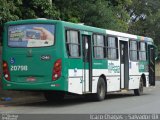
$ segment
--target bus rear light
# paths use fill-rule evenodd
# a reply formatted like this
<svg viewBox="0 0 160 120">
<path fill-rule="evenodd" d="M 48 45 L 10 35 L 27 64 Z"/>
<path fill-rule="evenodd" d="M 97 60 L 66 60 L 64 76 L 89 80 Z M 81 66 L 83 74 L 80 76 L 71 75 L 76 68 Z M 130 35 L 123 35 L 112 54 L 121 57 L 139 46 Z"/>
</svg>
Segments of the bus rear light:
<svg viewBox="0 0 160 120">
<path fill-rule="evenodd" d="M 54 65 L 53 71 L 52 80 L 57 80 L 61 75 L 62 66 L 62 62 L 61 59 L 58 59 L 54 64 Z"/>
<path fill-rule="evenodd" d="M 5 61 L 3 61 L 3 75 L 6 80 L 10 81 L 10 75 L 7 62 Z"/>
</svg>

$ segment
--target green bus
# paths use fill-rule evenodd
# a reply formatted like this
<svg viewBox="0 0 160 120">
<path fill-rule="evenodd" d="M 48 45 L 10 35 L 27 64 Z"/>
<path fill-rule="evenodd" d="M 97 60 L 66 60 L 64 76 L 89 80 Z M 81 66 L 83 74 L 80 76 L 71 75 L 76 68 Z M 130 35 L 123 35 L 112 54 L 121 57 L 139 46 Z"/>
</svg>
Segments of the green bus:
<svg viewBox="0 0 160 120">
<path fill-rule="evenodd" d="M 133 90 L 135 95 L 141 95 L 143 92 L 143 87 L 155 86 L 155 47 L 152 39 L 147 37 L 140 36 L 119 32 L 83 25 L 58 20 L 40 19 L 31 19 L 27 20 L 9 21 L 4 25 L 3 44 L 3 83 L 3 87 L 5 90 L 36 91 L 43 91 L 46 99 L 50 101 L 59 100 L 64 98 L 65 94 L 69 93 L 92 96 L 94 100 L 100 101 L 104 99 L 107 92 L 112 92 L 126 90 Z"/>
</svg>

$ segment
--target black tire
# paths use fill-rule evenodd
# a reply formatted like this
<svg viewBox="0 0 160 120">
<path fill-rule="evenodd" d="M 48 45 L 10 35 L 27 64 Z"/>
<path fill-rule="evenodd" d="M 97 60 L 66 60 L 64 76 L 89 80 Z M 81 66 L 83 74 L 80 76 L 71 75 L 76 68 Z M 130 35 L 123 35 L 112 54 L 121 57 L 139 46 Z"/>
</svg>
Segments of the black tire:
<svg viewBox="0 0 160 120">
<path fill-rule="evenodd" d="M 44 97 L 45 97 L 47 101 L 52 102 L 59 102 L 63 100 L 65 96 L 65 93 L 60 91 L 56 92 L 58 91 L 46 91 L 48 92 L 44 92 Z"/>
<path fill-rule="evenodd" d="M 97 101 L 101 101 L 105 99 L 106 93 L 106 87 L 104 79 L 101 77 L 100 77 L 98 81 L 97 88 L 97 92 L 94 96 L 95 100 Z"/>
<path fill-rule="evenodd" d="M 142 78 L 140 79 L 139 88 L 138 89 L 134 89 L 134 94 L 135 96 L 139 96 L 143 94 L 143 79 Z"/>
</svg>

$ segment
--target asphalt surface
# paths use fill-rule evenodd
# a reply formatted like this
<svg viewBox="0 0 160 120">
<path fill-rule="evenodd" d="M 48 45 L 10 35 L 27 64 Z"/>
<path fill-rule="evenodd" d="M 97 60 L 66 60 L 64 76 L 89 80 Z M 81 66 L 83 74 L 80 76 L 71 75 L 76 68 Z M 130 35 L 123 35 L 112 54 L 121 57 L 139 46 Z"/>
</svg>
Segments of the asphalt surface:
<svg viewBox="0 0 160 120">
<path fill-rule="evenodd" d="M 44 96 L 33 97 L 14 99 L 11 101 L 6 102 L 1 100 L 0 105 L 0 113 L 4 113 L 23 114 L 83 114 L 104 113 L 124 113 L 122 114 L 129 113 L 142 113 L 140 114 L 147 113 L 160 113 L 160 81 L 156 81 L 156 86 L 154 87 L 145 88 L 144 90 L 144 94 L 141 96 L 134 96 L 133 91 L 120 93 L 115 93 L 109 94 L 107 95 L 105 100 L 100 102 L 94 102 L 89 100 L 84 97 L 70 97 L 66 98 L 63 102 L 55 103 L 50 103 L 46 101 L 43 97 Z"/>
</svg>

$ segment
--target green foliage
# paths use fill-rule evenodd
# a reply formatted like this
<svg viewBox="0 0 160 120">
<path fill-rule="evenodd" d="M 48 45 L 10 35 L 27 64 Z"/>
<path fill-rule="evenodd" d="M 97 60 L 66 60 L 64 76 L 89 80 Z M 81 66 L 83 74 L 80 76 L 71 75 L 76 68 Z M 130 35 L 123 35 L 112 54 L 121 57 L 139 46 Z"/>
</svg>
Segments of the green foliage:
<svg viewBox="0 0 160 120">
<path fill-rule="evenodd" d="M 0 0 L 0 25 L 2 25 L 6 22 L 8 21 L 15 20 L 19 19 L 19 16 L 16 14 L 14 13 L 18 13 L 18 10 L 17 5 L 16 7 L 14 1 L 6 0 Z M 20 2 L 16 1 L 15 0 L 16 4 L 20 4 Z"/>
<path fill-rule="evenodd" d="M 57 19 L 59 18 L 59 12 L 60 11 L 56 10 L 55 4 L 51 4 L 49 1 L 51 0 L 45 0 L 47 1 L 41 0 L 0 0 L 1 5 L 0 6 L 0 25 L 3 25 L 5 22 L 13 20 L 24 19 L 31 19 L 40 17 L 44 18 Z"/>
<path fill-rule="evenodd" d="M 120 31 L 126 31 L 128 30 L 128 26 L 127 22 L 129 19 L 129 15 L 125 7 L 131 4 L 131 0 L 119 0 L 115 2 L 114 2 L 111 0 L 68 0 L 70 1 L 62 0 L 53 0 L 60 12 L 60 16 L 61 20 L 69 21 L 74 22 L 78 22 L 97 27 L 110 29 Z"/>
<path fill-rule="evenodd" d="M 146 36 L 150 37 L 154 39 L 155 43 L 158 47 L 160 50 L 160 45 L 159 41 L 160 35 L 160 17 L 160 1 L 158 0 L 133 0 L 133 1 L 132 5 L 127 8 L 129 8 L 128 10 L 130 14 L 131 19 L 129 28 L 129 32 L 133 34 L 137 34 L 139 35 Z"/>
<path fill-rule="evenodd" d="M 47 1 L 41 0 L 23 0 L 23 3 L 21 7 L 20 5 L 21 12 L 22 10 L 21 14 L 22 12 L 21 17 L 23 19 L 36 18 L 40 17 L 42 18 L 57 19 L 59 17 L 59 13 L 57 12 L 54 4 L 52 5 L 49 1 L 51 0 L 45 0 Z"/>
</svg>

